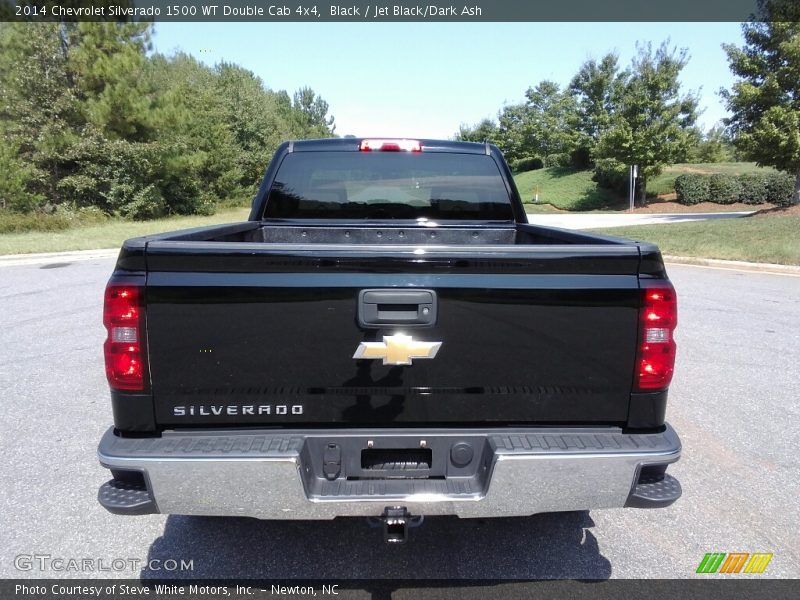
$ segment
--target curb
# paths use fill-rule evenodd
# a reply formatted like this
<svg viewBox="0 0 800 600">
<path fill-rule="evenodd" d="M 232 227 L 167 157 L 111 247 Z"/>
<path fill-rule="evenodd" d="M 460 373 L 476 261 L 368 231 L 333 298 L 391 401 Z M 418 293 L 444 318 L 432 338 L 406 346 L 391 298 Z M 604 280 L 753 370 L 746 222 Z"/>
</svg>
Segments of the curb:
<svg viewBox="0 0 800 600">
<path fill-rule="evenodd" d="M 73 251 L 41 253 L 17 254 L 0 256 L 0 267 L 44 264 L 58 262 L 71 262 L 96 259 L 103 259 L 115 257 L 119 254 L 120 248 L 112 248 L 110 249 L 104 249 Z"/>
<path fill-rule="evenodd" d="M 666 263 L 671 264 L 698 266 L 730 270 L 791 275 L 800 276 L 800 266 L 776 264 L 772 263 L 763 263 L 727 260 L 706 258 L 663 255 L 663 259 Z"/>
</svg>

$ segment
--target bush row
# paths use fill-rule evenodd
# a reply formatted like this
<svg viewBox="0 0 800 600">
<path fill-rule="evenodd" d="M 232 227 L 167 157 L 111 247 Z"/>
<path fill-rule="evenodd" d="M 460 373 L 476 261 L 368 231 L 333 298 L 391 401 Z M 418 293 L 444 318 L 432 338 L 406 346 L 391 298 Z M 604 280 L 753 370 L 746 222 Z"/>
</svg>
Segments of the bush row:
<svg viewBox="0 0 800 600">
<path fill-rule="evenodd" d="M 718 173 L 709 175 L 699 174 L 682 174 L 675 179 L 675 188 L 678 202 L 685 205 L 692 205 L 704 202 L 713 202 L 721 204 L 732 204 L 738 202 L 753 204 L 769 203 L 780 206 L 787 206 L 791 204 L 794 191 L 794 177 L 785 173 L 750 173 L 735 175 Z"/>
<path fill-rule="evenodd" d="M 544 168 L 544 161 L 538 157 L 527 157 L 512 162 L 511 164 L 512 170 L 516 173 L 540 169 Z"/>
</svg>

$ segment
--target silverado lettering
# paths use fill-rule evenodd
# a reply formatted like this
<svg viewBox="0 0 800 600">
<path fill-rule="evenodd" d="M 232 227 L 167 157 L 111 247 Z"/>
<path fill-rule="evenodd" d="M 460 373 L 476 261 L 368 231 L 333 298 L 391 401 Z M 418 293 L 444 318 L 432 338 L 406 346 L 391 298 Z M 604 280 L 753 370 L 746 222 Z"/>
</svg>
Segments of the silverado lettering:
<svg viewBox="0 0 800 600">
<path fill-rule="evenodd" d="M 617 507 L 657 508 L 673 504 L 681 494 L 680 483 L 666 471 L 681 455 L 680 439 L 664 418 L 676 354 L 677 298 L 656 245 L 529 224 L 513 179 L 500 151 L 490 144 L 430 140 L 341 138 L 284 142 L 269 165 L 247 221 L 126 240 L 106 289 L 104 319 L 108 335 L 104 348 L 114 421 L 99 443 L 98 457 L 114 476 L 100 488 L 99 503 L 115 514 L 169 513 L 249 516 L 264 519 L 329 519 L 343 515 L 383 519 L 386 542 L 402 542 L 419 515 L 447 515 L 476 518 Z"/>
<path fill-rule="evenodd" d="M 214 406 L 216 405 L 204 406 L 202 405 L 198 406 L 190 405 L 188 406 L 175 406 L 173 409 L 174 416 L 182 417 L 187 415 L 192 416 L 196 415 L 201 416 L 216 416 L 224 414 L 232 416 L 241 415 L 268 415 L 272 414 L 281 415 L 303 415 L 303 405 L 294 405 L 290 406 L 284 405 L 242 405 Z"/>
</svg>

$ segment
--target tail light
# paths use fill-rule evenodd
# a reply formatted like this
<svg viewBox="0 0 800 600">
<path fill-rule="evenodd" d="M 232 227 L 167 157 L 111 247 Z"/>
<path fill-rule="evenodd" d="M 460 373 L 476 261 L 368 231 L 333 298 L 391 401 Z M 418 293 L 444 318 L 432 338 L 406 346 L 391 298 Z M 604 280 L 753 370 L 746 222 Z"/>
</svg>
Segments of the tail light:
<svg viewBox="0 0 800 600">
<path fill-rule="evenodd" d="M 363 139 L 360 145 L 360 151 L 396 151 L 421 152 L 422 148 L 420 142 L 416 140 L 402 139 Z"/>
<path fill-rule="evenodd" d="M 640 338 L 636 364 L 636 387 L 638 391 L 656 391 L 666 389 L 670 384 L 673 374 L 676 352 L 676 346 L 673 335 L 677 322 L 677 298 L 674 288 L 669 282 L 661 281 L 657 282 L 648 282 L 642 290 L 642 300 L 640 312 Z"/>
<path fill-rule="evenodd" d="M 104 314 L 104 324 L 108 332 L 104 347 L 106 371 L 109 384 L 113 389 L 129 391 L 145 391 L 145 370 L 141 292 L 141 288 L 137 286 L 109 284 L 105 291 Z"/>
</svg>

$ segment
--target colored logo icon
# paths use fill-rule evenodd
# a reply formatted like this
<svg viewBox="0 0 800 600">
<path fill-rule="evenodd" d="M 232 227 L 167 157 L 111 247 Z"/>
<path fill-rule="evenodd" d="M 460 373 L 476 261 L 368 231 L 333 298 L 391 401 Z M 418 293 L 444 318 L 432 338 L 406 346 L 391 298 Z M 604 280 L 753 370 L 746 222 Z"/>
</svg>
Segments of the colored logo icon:
<svg viewBox="0 0 800 600">
<path fill-rule="evenodd" d="M 764 572 L 773 556 L 773 553 L 706 553 L 696 570 L 697 573 L 708 574 L 737 574 L 741 573 L 752 574 L 759 574 Z"/>
</svg>

